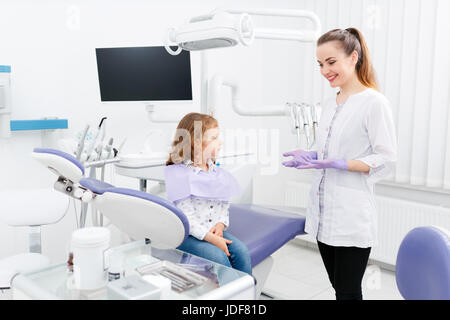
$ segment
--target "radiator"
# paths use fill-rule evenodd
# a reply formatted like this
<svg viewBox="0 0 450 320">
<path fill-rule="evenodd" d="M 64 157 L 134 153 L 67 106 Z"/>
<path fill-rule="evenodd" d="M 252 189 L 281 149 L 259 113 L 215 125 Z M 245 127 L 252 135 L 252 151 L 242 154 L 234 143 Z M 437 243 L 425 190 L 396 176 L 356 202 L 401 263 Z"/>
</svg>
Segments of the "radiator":
<svg viewBox="0 0 450 320">
<path fill-rule="evenodd" d="M 376 201 L 378 217 L 378 245 L 372 248 L 371 252 L 370 259 L 392 265 L 395 265 L 398 250 L 402 240 L 409 231 L 416 227 L 434 225 L 450 230 L 450 209 L 439 206 L 436 206 L 381 196 L 376 196 Z M 286 189 L 284 201 L 284 205 L 288 206 L 306 208 L 308 203 L 309 190 L 310 185 L 306 183 L 288 181 L 286 184 Z M 307 235 L 299 237 L 310 242 L 317 242 L 311 236 Z"/>
</svg>

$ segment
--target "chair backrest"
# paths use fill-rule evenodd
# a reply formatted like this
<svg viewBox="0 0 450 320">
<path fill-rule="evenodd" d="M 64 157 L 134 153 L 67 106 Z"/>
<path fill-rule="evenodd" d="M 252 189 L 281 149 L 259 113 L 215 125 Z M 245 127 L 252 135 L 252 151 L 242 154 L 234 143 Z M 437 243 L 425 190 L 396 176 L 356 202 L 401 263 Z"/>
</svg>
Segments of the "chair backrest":
<svg viewBox="0 0 450 320">
<path fill-rule="evenodd" d="M 45 166 L 52 170 L 58 175 L 62 176 L 68 179 L 74 183 L 78 183 L 83 176 L 85 171 L 83 166 L 76 158 L 71 155 L 61 151 L 55 149 L 41 148 L 35 148 L 32 153 L 32 157 L 41 163 Z"/>
<path fill-rule="evenodd" d="M 406 235 L 401 244 L 398 253 L 396 263 L 396 278 L 397 286 L 400 292 L 405 299 L 420 300 L 450 300 L 450 239 L 448 231 L 432 226 L 414 228 Z"/>
<path fill-rule="evenodd" d="M 132 189 L 120 188 L 108 188 L 102 195 L 98 195 L 91 203 L 118 228 L 135 240 L 147 238 L 151 240 L 152 246 L 161 249 L 170 249 L 178 247 L 189 235 L 189 225 L 187 217 L 176 207 L 170 202 L 157 196 Z"/>
</svg>

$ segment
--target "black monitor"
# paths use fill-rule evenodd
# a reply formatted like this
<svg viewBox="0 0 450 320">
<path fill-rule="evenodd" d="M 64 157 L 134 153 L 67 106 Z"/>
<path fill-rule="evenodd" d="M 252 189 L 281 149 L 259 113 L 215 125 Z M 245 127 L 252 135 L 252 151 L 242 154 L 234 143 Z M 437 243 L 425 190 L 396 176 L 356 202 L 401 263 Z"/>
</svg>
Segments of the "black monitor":
<svg viewBox="0 0 450 320">
<path fill-rule="evenodd" d="M 192 91 L 191 72 L 190 53 L 184 50 L 178 55 L 174 56 L 169 54 L 163 46 L 153 46 L 149 47 L 96 48 L 96 53 L 98 73 L 101 97 L 101 101 L 180 101 L 192 100 Z"/>
</svg>

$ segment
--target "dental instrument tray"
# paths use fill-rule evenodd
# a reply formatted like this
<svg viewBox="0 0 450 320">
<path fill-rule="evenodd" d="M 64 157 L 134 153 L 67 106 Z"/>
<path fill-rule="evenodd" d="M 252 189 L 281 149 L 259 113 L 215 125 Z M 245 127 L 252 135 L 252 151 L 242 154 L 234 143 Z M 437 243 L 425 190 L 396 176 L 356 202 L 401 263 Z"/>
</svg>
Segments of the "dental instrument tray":
<svg viewBox="0 0 450 320">
<path fill-rule="evenodd" d="M 153 263 L 138 267 L 135 269 L 141 276 L 146 275 L 160 275 L 165 277 L 171 280 L 172 289 L 180 293 L 184 291 L 203 284 L 209 279 L 196 273 L 181 266 L 166 260 L 161 260 Z"/>
</svg>

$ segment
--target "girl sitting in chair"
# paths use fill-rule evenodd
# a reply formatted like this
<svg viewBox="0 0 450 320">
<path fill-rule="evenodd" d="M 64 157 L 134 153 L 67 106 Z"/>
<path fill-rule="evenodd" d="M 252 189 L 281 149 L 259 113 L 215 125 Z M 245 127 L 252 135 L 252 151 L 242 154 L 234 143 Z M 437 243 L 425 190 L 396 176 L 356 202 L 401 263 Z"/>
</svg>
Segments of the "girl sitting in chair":
<svg viewBox="0 0 450 320">
<path fill-rule="evenodd" d="M 166 164 L 165 177 L 167 196 L 187 217 L 190 225 L 189 237 L 180 245 L 178 249 L 239 270 L 251 274 L 252 270 L 250 254 L 245 244 L 231 234 L 225 231 L 229 224 L 229 198 L 240 193 L 240 187 L 232 175 L 223 169 L 216 166 L 215 159 L 222 144 L 219 135 L 218 123 L 216 119 L 208 115 L 196 113 L 188 113 L 179 123 L 173 144 L 173 149 Z"/>
</svg>

